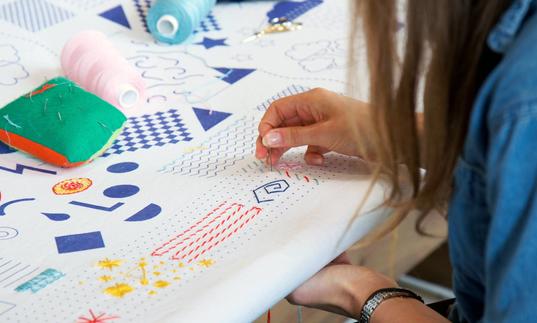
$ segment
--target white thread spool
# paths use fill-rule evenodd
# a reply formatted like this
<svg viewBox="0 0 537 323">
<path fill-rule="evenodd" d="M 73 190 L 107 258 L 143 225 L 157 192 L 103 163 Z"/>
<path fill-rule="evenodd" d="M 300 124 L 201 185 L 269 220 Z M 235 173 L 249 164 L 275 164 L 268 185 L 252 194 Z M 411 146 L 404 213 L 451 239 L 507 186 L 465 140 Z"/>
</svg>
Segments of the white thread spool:
<svg viewBox="0 0 537 323">
<path fill-rule="evenodd" d="M 165 37 L 170 38 L 174 38 L 179 28 L 179 23 L 177 19 L 173 16 L 171 15 L 164 15 L 158 19 L 157 24 L 157 29 L 160 34 Z"/>
</svg>

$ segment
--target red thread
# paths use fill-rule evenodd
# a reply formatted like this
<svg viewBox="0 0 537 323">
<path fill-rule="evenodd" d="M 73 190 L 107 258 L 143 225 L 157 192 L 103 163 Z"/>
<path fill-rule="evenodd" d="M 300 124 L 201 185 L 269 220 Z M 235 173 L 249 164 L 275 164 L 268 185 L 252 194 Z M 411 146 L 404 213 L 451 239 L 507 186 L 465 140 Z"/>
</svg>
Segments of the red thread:
<svg viewBox="0 0 537 323">
<path fill-rule="evenodd" d="M 40 88 L 28 94 L 27 97 L 31 97 L 37 94 L 40 94 L 56 86 L 57 84 L 52 83 L 48 83 L 46 84 L 45 84 Z"/>
<path fill-rule="evenodd" d="M 243 214 L 225 229 L 218 233 L 214 238 L 216 239 L 239 221 L 244 217 L 248 215 L 252 211 L 256 211 L 253 215 L 246 219 L 246 221 L 242 223 L 239 227 L 237 227 L 231 232 L 226 236 L 224 236 L 219 240 L 200 252 L 196 254 L 193 258 L 188 261 L 189 263 L 196 259 L 200 256 L 211 250 L 214 246 L 215 247 L 230 237 L 247 224 L 256 216 L 263 210 L 257 207 L 253 207 L 249 210 Z M 203 246 L 205 243 L 200 246 L 196 250 Z"/>
<path fill-rule="evenodd" d="M 308 177 L 306 176 L 304 176 L 304 178 L 309 184 L 310 181 Z"/>
<path fill-rule="evenodd" d="M 198 249 L 200 248 L 199 244 L 195 250 L 191 250 L 187 255 L 180 257 L 181 253 L 186 249 L 197 243 L 208 235 L 213 233 L 216 230 L 224 223 L 241 210 L 244 205 L 235 203 L 233 203 L 230 207 L 226 208 L 223 212 L 201 229 L 196 232 L 197 233 L 201 231 L 207 227 L 217 219 L 227 212 L 230 209 L 234 206 L 238 206 L 238 208 L 225 219 L 215 227 L 211 228 L 211 230 L 207 232 L 202 236 L 198 237 L 197 239 L 181 249 L 171 258 L 174 259 L 179 259 L 181 260 L 189 256 Z M 185 241 L 191 237 L 192 235 L 182 240 Z M 181 244 L 181 242 L 178 244 L 177 245 Z"/>
<path fill-rule="evenodd" d="M 165 247 L 189 232 L 196 227 L 214 213 L 227 203 L 227 201 L 224 201 L 219 205 L 208 213 L 201 219 L 194 224 L 186 230 L 181 233 L 175 237 L 166 242 L 161 246 L 155 250 L 150 254 L 153 256 L 161 256 L 168 252 L 176 247 L 176 245 L 173 246 L 167 249 L 162 252 L 159 251 L 164 248 L 166 248 Z"/>
<path fill-rule="evenodd" d="M 80 320 L 79 323 L 102 323 L 111 320 L 117 319 L 120 317 L 116 316 L 108 316 L 107 318 L 105 313 L 98 314 L 100 315 L 95 315 L 93 311 L 90 308 L 89 312 L 91 317 L 89 318 L 82 316 L 81 315 L 78 319 Z"/>
<path fill-rule="evenodd" d="M 271 313 L 270 308 L 267 312 L 267 323 L 270 323 L 271 321 Z"/>
<path fill-rule="evenodd" d="M 287 176 L 287 177 L 291 178 L 291 175 L 290 177 L 289 173 L 287 169 L 285 172 Z"/>
</svg>

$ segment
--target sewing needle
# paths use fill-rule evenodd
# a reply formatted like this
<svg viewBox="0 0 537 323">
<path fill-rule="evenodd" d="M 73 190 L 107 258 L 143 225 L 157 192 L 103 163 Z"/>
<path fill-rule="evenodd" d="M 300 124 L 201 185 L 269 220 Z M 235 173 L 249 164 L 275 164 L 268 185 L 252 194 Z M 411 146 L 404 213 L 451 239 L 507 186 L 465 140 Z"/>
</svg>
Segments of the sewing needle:
<svg viewBox="0 0 537 323">
<path fill-rule="evenodd" d="M 271 172 L 273 171 L 272 160 L 271 148 L 269 148 L 268 151 L 269 162 L 270 166 L 270 170 Z"/>
</svg>

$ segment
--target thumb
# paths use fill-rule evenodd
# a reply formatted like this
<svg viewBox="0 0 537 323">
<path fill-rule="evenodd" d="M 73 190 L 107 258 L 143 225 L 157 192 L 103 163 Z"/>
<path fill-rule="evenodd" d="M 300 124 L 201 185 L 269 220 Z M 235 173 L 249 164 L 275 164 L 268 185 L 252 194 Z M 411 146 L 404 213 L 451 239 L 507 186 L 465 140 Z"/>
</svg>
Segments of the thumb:
<svg viewBox="0 0 537 323">
<path fill-rule="evenodd" d="M 274 129 L 270 131 L 262 137 L 262 142 L 265 147 L 272 148 L 278 148 L 297 147 L 305 145 L 312 145 L 323 146 L 323 141 L 325 141 L 327 136 L 325 132 L 322 124 L 312 124 L 314 125 L 302 126 L 297 126 Z"/>
</svg>

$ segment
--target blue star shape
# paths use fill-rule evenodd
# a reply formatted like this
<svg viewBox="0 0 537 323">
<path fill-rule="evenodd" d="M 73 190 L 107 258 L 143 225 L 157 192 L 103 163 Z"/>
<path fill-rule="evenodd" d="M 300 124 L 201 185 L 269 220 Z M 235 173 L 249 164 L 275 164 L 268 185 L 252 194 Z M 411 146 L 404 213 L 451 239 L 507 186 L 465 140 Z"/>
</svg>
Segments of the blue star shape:
<svg viewBox="0 0 537 323">
<path fill-rule="evenodd" d="M 228 39 L 227 38 L 217 39 L 213 39 L 205 37 L 204 37 L 202 41 L 194 44 L 201 45 L 202 45 L 207 49 L 209 49 L 213 47 L 220 46 L 230 46 L 224 42 Z"/>
</svg>

